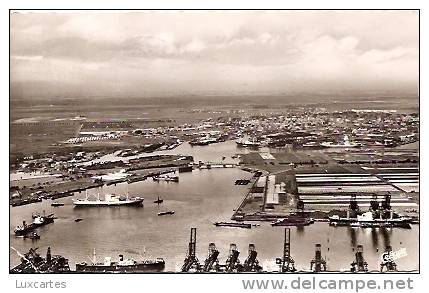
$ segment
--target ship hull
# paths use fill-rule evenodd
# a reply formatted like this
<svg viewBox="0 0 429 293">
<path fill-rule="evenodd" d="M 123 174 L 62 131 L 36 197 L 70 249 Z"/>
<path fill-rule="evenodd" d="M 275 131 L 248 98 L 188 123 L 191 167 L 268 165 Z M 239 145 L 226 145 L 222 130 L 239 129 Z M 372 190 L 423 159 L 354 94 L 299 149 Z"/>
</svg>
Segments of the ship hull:
<svg viewBox="0 0 429 293">
<path fill-rule="evenodd" d="M 383 220 L 363 221 L 359 221 L 351 219 L 345 219 L 333 220 L 331 218 L 329 224 L 332 226 L 344 226 L 366 228 L 389 228 L 393 227 L 404 228 L 408 229 L 411 228 L 410 221 L 406 220 L 397 221 L 391 220 Z"/>
<path fill-rule="evenodd" d="M 236 142 L 236 144 L 238 147 L 247 148 L 259 148 L 260 146 L 260 144 L 252 143 L 246 143 Z"/>
<path fill-rule="evenodd" d="M 245 223 L 226 222 L 215 222 L 214 225 L 218 227 L 227 227 L 244 228 L 249 229 L 251 228 L 251 224 Z"/>
<path fill-rule="evenodd" d="M 309 218 L 305 218 L 301 219 L 287 219 L 277 222 L 272 223 L 271 225 L 274 226 L 306 226 L 314 223 L 314 220 Z"/>
<path fill-rule="evenodd" d="M 75 201 L 73 202 L 76 207 L 102 207 L 123 206 L 142 206 L 144 200 L 142 199 L 138 199 L 140 200 L 127 200 L 116 202 L 93 201 Z"/>
<path fill-rule="evenodd" d="M 81 273 L 101 273 L 99 272 L 108 273 L 137 273 L 156 272 L 160 272 L 164 270 L 165 266 L 165 262 L 158 262 L 156 263 L 146 263 L 131 265 L 122 266 L 118 265 L 96 265 L 80 264 L 76 264 L 76 272 Z"/>
</svg>

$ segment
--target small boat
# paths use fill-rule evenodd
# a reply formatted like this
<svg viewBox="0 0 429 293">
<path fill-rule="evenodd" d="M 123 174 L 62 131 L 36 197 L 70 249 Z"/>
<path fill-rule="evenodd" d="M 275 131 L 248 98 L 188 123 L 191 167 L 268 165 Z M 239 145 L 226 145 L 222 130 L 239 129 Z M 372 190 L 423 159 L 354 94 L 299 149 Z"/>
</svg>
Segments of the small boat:
<svg viewBox="0 0 429 293">
<path fill-rule="evenodd" d="M 82 218 L 78 218 L 73 221 L 78 222 L 79 222 L 83 220 Z"/>
<path fill-rule="evenodd" d="M 57 202 L 53 202 L 52 201 L 51 206 L 55 207 L 64 206 L 64 203 Z"/>
<path fill-rule="evenodd" d="M 36 240 L 40 239 L 40 235 L 38 234 L 36 233 L 38 232 L 32 232 L 34 233 L 27 234 L 23 236 L 25 240 L 27 238 L 29 239 Z"/>
<path fill-rule="evenodd" d="M 168 215 L 172 215 L 176 212 L 174 211 L 163 211 L 165 212 L 160 212 L 159 211 L 158 216 Z"/>
<path fill-rule="evenodd" d="M 158 199 L 153 202 L 159 205 L 161 203 L 163 203 L 163 199 L 160 199 L 159 195 L 158 198 Z"/>
</svg>

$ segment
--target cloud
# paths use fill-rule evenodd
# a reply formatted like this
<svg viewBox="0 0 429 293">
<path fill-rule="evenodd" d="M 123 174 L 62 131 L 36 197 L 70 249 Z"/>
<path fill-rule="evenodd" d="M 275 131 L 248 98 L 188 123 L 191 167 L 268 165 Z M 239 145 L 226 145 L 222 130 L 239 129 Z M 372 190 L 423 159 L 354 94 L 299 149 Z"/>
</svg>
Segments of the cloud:
<svg viewBox="0 0 429 293">
<path fill-rule="evenodd" d="M 334 93 L 339 90 L 384 91 L 417 88 L 418 76 L 418 12 L 408 11 L 228 11 L 148 12 L 138 12 L 22 13 L 12 13 L 11 18 L 11 81 L 23 84 L 27 81 L 42 81 L 46 84 L 74 84 L 83 95 L 91 92 L 123 94 L 149 93 L 215 92 L 224 93 L 240 91 L 247 92 L 330 91 Z"/>
</svg>

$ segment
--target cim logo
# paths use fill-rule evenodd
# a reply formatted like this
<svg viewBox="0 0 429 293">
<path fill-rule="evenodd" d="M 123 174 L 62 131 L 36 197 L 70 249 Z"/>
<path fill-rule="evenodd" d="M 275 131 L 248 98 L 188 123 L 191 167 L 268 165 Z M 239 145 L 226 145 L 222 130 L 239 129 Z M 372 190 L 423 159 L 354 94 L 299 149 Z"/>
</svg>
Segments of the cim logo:
<svg viewBox="0 0 429 293">
<path fill-rule="evenodd" d="M 407 254 L 406 248 L 401 248 L 400 250 L 394 251 L 386 252 L 381 255 L 381 260 L 380 260 L 382 264 L 388 263 L 404 257 L 408 255 Z"/>
</svg>

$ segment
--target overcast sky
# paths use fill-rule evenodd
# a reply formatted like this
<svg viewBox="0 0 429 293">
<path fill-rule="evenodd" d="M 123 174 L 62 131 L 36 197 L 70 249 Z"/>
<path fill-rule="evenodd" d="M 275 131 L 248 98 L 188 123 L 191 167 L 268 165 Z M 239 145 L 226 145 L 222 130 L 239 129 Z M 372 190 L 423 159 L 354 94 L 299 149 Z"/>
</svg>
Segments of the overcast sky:
<svg viewBox="0 0 429 293">
<path fill-rule="evenodd" d="M 60 96 L 69 94 L 110 96 L 135 95 L 215 94 L 321 92 L 334 94 L 343 91 L 383 92 L 402 91 L 416 92 L 418 84 L 418 13 L 406 11 L 290 11 L 265 12 L 257 11 L 201 12 L 190 11 L 186 12 L 113 12 L 97 13 L 93 12 L 67 13 L 15 13 L 11 15 L 11 82 L 15 95 L 43 94 Z"/>
</svg>

